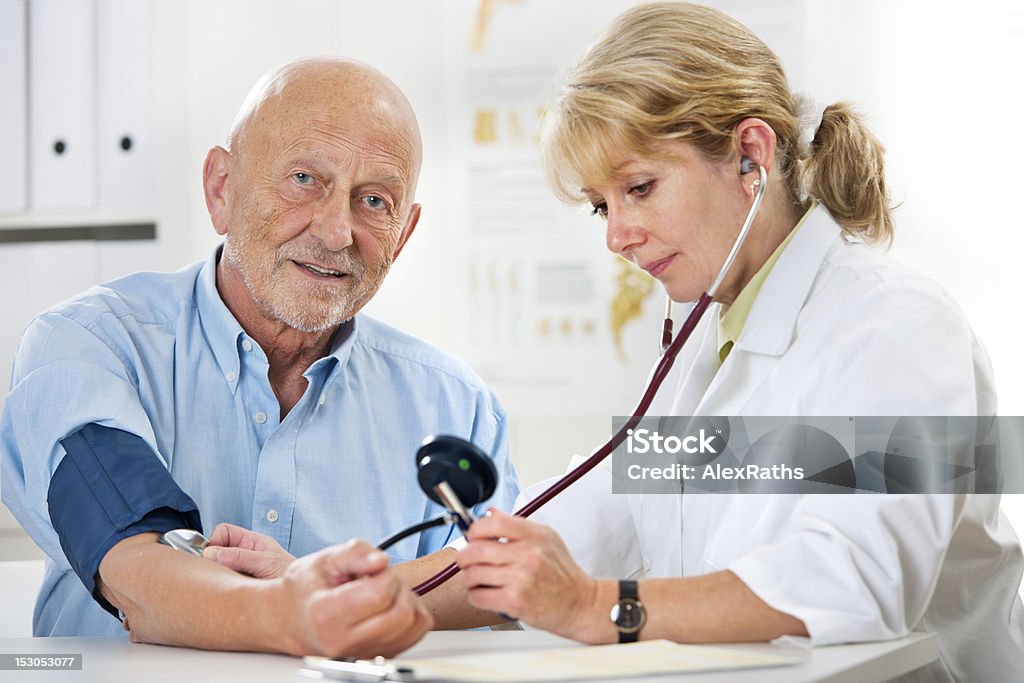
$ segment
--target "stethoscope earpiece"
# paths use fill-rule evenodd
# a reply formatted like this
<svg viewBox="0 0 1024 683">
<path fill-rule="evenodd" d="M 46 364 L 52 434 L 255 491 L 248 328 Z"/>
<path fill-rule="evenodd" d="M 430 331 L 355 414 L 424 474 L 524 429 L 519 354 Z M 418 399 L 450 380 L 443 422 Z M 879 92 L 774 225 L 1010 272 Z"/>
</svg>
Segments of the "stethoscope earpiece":
<svg viewBox="0 0 1024 683">
<path fill-rule="evenodd" d="M 746 157 L 742 157 L 740 165 L 740 174 L 743 175 L 754 172 L 757 168 L 757 164 L 751 159 Z"/>
</svg>

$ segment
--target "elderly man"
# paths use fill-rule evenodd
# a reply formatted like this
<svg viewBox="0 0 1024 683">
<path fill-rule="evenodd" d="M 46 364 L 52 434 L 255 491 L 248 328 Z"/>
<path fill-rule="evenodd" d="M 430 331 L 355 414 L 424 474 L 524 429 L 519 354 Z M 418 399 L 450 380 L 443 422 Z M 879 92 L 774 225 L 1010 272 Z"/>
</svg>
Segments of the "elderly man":
<svg viewBox="0 0 1024 683">
<path fill-rule="evenodd" d="M 48 310 L 30 324 L 20 347 L 0 428 L 4 500 L 49 558 L 34 617 L 35 635 L 114 635 L 128 629 L 135 640 L 213 648 L 355 655 L 392 654 L 412 645 L 432 625 L 429 613 L 388 566 L 388 558 L 363 542 L 321 549 L 354 536 L 375 539 L 440 512 L 417 488 L 413 455 L 423 437 L 440 432 L 468 437 L 493 456 L 502 482 L 491 503 L 508 509 L 518 490 L 508 457 L 505 413 L 481 380 L 454 358 L 357 312 L 371 299 L 417 224 L 421 207 L 413 202 L 421 160 L 420 134 L 410 105 L 394 84 L 367 66 L 332 58 L 288 64 L 256 85 L 232 126 L 227 146 L 211 148 L 204 166 L 204 190 L 212 223 L 225 242 L 208 260 L 172 274 L 141 273 L 101 286 Z M 156 543 L 161 533 L 178 528 L 209 529 L 221 522 L 257 529 L 301 558 L 275 579 L 262 581 Z M 442 527 L 394 546 L 392 560 L 408 560 L 439 550 L 452 532 Z"/>
</svg>

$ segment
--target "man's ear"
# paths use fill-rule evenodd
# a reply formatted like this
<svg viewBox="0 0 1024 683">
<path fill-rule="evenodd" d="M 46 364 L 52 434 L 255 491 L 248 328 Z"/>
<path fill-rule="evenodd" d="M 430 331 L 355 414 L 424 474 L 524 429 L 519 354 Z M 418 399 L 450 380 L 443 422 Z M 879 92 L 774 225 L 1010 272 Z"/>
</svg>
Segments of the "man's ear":
<svg viewBox="0 0 1024 683">
<path fill-rule="evenodd" d="M 414 230 L 419 220 L 422 206 L 418 203 L 413 205 L 407 220 L 393 254 L 392 261 L 397 259 Z"/>
<path fill-rule="evenodd" d="M 754 162 L 753 173 L 757 174 L 757 165 L 763 166 L 770 175 L 773 168 L 777 143 L 777 135 L 770 125 L 761 119 L 757 118 L 748 118 L 743 120 L 736 126 L 735 135 L 737 150 L 741 159 L 747 158 Z"/>
<path fill-rule="evenodd" d="M 227 190 L 231 154 L 221 146 L 214 146 L 209 151 L 204 161 L 203 174 L 203 184 L 206 205 L 216 232 L 224 236 L 229 228 Z"/>
</svg>

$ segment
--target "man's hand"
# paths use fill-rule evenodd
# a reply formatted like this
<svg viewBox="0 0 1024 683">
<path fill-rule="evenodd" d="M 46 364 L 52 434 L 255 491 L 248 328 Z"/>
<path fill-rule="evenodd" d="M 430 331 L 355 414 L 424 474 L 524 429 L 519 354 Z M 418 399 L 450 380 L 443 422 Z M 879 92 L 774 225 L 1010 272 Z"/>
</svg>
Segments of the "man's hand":
<svg viewBox="0 0 1024 683">
<path fill-rule="evenodd" d="M 290 622 L 283 624 L 294 639 L 290 648 L 294 654 L 318 654 L 354 657 L 394 656 L 418 642 L 433 625 L 433 620 L 418 597 L 401 583 L 396 574 L 388 568 L 388 557 L 363 541 L 352 541 L 343 545 L 330 547 L 294 561 L 275 582 L 280 584 L 278 614 L 289 616 Z"/>
<path fill-rule="evenodd" d="M 225 523 L 217 525 L 210 536 L 210 545 L 204 552 L 204 557 L 236 571 L 257 578 L 275 578 L 281 576 L 295 558 L 282 548 L 274 539 L 269 536 L 234 525 Z"/>
</svg>

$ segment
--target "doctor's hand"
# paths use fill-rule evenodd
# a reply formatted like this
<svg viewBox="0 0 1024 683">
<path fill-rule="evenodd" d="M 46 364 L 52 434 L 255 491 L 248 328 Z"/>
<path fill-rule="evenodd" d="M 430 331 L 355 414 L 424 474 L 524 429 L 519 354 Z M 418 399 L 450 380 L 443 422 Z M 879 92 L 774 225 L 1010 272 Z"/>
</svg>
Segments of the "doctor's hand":
<svg viewBox="0 0 1024 683">
<path fill-rule="evenodd" d="M 276 542 L 272 537 L 231 524 L 222 523 L 215 527 L 209 539 L 211 544 L 204 550 L 203 556 L 238 572 L 257 578 L 274 578 L 280 576 L 295 559 Z"/>
<path fill-rule="evenodd" d="M 279 577 L 268 581 L 276 601 L 274 613 L 281 616 L 280 631 L 288 639 L 287 650 L 296 655 L 320 654 L 335 657 L 355 657 L 394 656 L 415 644 L 433 626 L 433 620 L 420 599 L 404 585 L 389 567 L 387 556 L 364 541 L 352 541 L 343 545 L 333 546 L 293 561 Z"/>
<path fill-rule="evenodd" d="M 457 554 L 456 561 L 466 577 L 469 603 L 474 607 L 510 615 L 533 626 L 561 635 L 581 640 L 589 640 L 588 634 L 580 630 L 597 598 L 598 582 L 583 571 L 572 559 L 563 542 L 551 528 L 492 509 L 486 516 L 474 521 L 467 534 L 469 544 Z"/>
</svg>

